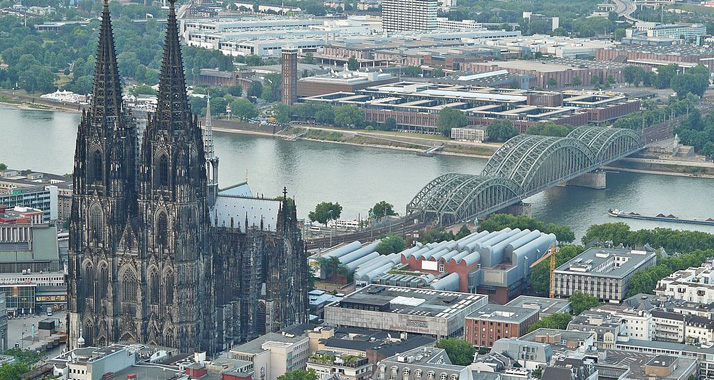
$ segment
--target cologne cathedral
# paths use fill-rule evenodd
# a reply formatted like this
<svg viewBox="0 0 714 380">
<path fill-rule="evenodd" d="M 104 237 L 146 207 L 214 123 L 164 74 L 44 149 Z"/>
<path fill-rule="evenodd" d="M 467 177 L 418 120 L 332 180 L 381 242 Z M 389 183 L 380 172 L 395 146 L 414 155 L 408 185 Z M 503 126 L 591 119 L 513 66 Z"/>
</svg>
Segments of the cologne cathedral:
<svg viewBox="0 0 714 380">
<path fill-rule="evenodd" d="M 68 318 L 70 349 L 81 337 L 87 345 L 100 346 L 117 342 L 132 342 L 177 348 L 182 352 L 205 351 L 212 353 L 296 323 L 306 322 L 308 314 L 308 270 L 304 246 L 297 223 L 295 204 L 285 195 L 272 200 L 254 197 L 246 184 L 218 190 L 218 159 L 214 153 L 210 120 L 210 105 L 204 132 L 189 107 L 174 2 L 170 6 L 161 70 L 156 112 L 149 115 L 145 131 L 139 136 L 135 120 L 123 102 L 108 4 L 105 0 L 101 21 L 91 106 L 83 114 L 78 130 L 74 163 L 74 189 L 70 227 L 69 292 L 70 297 Z"/>
</svg>

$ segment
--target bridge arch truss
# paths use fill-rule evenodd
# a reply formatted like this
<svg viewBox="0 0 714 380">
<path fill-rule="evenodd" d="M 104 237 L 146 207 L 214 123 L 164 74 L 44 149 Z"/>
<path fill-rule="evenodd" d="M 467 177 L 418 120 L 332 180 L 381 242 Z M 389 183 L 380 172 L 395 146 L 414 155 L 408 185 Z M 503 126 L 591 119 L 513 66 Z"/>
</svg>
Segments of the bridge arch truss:
<svg viewBox="0 0 714 380">
<path fill-rule="evenodd" d="M 613 161 L 631 154 L 643 148 L 642 138 L 633 130 L 597 127 L 581 127 L 574 130 L 566 137 L 561 138 L 532 135 L 519 135 L 509 140 L 491 157 L 480 175 L 469 175 L 450 173 L 436 178 L 423 187 L 407 206 L 407 214 L 422 214 L 424 218 L 437 218 L 443 223 L 455 222 L 492 213 L 555 185 L 572 179 Z"/>
</svg>

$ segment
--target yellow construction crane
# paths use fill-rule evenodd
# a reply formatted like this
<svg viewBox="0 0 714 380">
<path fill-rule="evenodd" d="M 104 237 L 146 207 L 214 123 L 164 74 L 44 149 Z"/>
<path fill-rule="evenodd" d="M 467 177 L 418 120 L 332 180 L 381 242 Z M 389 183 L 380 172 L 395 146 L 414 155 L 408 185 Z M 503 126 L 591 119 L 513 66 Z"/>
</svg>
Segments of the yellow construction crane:
<svg viewBox="0 0 714 380">
<path fill-rule="evenodd" d="M 550 275 L 549 294 L 549 298 L 555 298 L 555 277 L 554 272 L 556 268 L 555 254 L 556 252 L 556 243 L 553 243 L 548 253 L 543 256 L 532 264 L 530 266 L 531 269 L 544 260 L 550 258 L 550 267 L 549 271 Z"/>
</svg>

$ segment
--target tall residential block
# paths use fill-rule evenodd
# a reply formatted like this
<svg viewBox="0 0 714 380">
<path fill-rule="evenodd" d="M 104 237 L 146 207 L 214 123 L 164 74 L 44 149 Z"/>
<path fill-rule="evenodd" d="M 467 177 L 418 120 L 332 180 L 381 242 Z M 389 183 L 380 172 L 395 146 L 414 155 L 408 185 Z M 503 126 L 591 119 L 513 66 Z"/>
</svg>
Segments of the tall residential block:
<svg viewBox="0 0 714 380">
<path fill-rule="evenodd" d="M 433 30 L 437 28 L 437 12 L 438 4 L 437 0 L 383 0 L 382 5 L 382 22 L 384 31 L 388 33 L 404 31 L 422 31 Z"/>
</svg>

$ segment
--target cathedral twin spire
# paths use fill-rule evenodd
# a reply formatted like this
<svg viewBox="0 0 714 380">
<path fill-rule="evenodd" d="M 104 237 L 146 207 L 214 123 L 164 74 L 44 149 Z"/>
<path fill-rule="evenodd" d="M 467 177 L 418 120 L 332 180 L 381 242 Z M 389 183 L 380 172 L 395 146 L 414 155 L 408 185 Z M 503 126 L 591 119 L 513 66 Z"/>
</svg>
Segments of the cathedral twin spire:
<svg viewBox="0 0 714 380">
<path fill-rule="evenodd" d="M 101 18 L 99 41 L 95 67 L 94 84 L 92 94 L 92 105 L 90 109 L 90 113 L 91 123 L 97 126 L 103 125 L 111 127 L 117 118 L 122 117 L 122 92 L 117 62 L 109 9 L 108 4 L 108 0 L 104 0 L 103 10 Z"/>
</svg>

